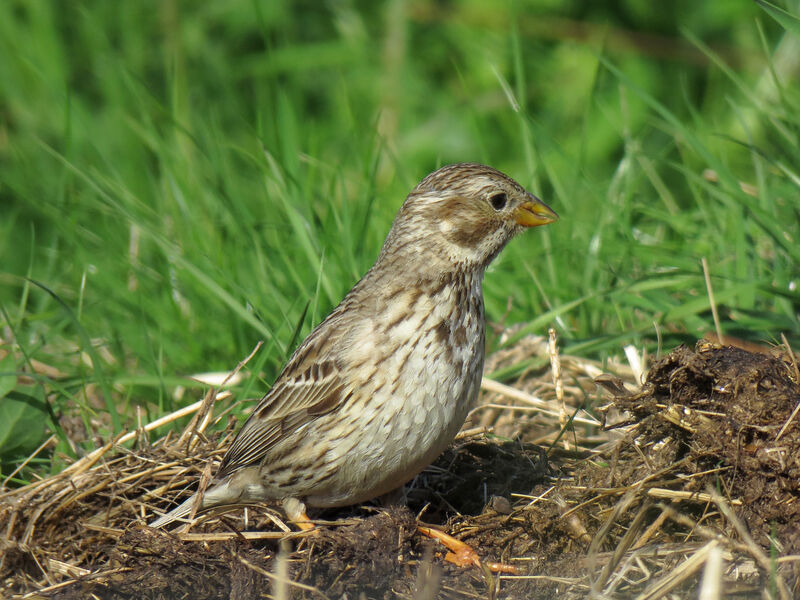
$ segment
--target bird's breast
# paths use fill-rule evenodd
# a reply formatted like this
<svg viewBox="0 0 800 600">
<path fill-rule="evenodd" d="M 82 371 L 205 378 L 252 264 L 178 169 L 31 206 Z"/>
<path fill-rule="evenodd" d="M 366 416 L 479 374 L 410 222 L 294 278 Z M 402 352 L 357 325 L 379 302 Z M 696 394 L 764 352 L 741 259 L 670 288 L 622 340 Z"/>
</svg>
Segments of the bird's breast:
<svg viewBox="0 0 800 600">
<path fill-rule="evenodd" d="M 341 447 L 339 459 L 344 476 L 339 480 L 349 482 L 349 489 L 339 491 L 355 502 L 381 494 L 403 484 L 433 461 L 450 442 L 458 431 L 478 393 L 484 358 L 484 316 L 480 279 L 471 279 L 427 289 L 408 288 L 389 295 L 384 305 L 360 325 L 358 335 L 351 339 L 347 359 L 355 378 L 355 386 L 359 391 L 345 409 L 359 428 L 358 442 Z"/>
</svg>

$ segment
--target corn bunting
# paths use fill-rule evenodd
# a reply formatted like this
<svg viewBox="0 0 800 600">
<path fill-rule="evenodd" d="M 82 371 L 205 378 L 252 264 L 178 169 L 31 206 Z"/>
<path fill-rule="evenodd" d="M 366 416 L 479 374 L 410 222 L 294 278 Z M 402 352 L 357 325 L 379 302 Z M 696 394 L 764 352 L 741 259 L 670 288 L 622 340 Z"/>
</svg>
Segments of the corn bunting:
<svg viewBox="0 0 800 600">
<path fill-rule="evenodd" d="M 526 228 L 553 223 L 558 217 L 551 209 L 497 169 L 478 164 L 447 165 L 427 176 L 413 189 L 398 212 L 375 264 L 332 312 L 298 347 L 270 390 L 256 406 L 224 456 L 214 480 L 201 499 L 200 509 L 279 500 L 290 519 L 304 520 L 306 507 L 337 507 L 365 501 L 401 486 L 435 460 L 456 435 L 479 391 L 484 358 L 484 310 L 481 284 L 485 269 L 511 239 Z M 195 503 L 195 495 L 151 524 L 156 528 L 189 515 Z"/>
</svg>

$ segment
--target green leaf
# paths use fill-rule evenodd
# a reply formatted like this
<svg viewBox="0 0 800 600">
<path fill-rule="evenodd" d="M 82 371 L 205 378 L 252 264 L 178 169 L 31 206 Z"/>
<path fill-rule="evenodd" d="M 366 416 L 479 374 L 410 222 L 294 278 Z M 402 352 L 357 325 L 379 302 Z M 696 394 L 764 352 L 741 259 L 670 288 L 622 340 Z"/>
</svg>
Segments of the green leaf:
<svg viewBox="0 0 800 600">
<path fill-rule="evenodd" d="M 0 400 L 16 387 L 17 383 L 16 367 L 13 355 L 9 354 L 0 360 Z"/>
<path fill-rule="evenodd" d="M 756 0 L 757 4 L 783 27 L 784 29 L 800 39 L 800 18 L 773 4 L 764 0 Z"/>
<path fill-rule="evenodd" d="M 16 391 L 12 391 L 0 400 L 0 457 L 5 458 L 24 455 L 35 449 L 42 441 L 47 414 L 43 402 L 35 397 Z"/>
</svg>

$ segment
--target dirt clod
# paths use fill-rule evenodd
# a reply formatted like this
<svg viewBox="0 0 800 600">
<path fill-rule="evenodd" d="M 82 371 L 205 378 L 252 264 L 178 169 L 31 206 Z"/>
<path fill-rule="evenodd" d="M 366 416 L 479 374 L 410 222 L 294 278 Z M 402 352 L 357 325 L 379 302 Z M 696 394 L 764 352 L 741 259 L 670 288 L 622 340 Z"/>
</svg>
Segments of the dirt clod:
<svg viewBox="0 0 800 600">
<path fill-rule="evenodd" d="M 729 497 L 742 500 L 742 508 L 738 511 L 759 543 L 766 548 L 771 544 L 770 537 L 776 533 L 786 551 L 795 554 L 800 550 L 800 423 L 796 420 L 783 429 L 800 401 L 800 388 L 791 365 L 780 358 L 760 353 L 753 353 L 734 347 L 716 347 L 702 344 L 697 352 L 682 346 L 652 368 L 641 394 L 618 400 L 618 406 L 631 412 L 639 421 L 637 443 L 645 449 L 670 438 L 671 460 L 684 458 L 693 473 L 722 468 L 710 482 L 701 477 L 685 484 L 684 489 L 702 491 L 700 483 L 712 483 Z"/>
</svg>

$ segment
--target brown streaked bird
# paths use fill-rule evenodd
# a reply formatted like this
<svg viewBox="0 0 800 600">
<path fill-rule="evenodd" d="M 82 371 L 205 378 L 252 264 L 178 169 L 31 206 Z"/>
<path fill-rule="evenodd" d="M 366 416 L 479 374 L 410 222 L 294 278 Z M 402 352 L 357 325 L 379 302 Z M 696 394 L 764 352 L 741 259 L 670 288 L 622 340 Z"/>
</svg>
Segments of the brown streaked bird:
<svg viewBox="0 0 800 600">
<path fill-rule="evenodd" d="M 445 166 L 427 176 L 409 194 L 396 217 L 375 264 L 322 323 L 298 347 L 275 382 L 242 427 L 224 457 L 214 479 L 202 498 L 200 509 L 279 500 L 290 519 L 307 522 L 305 507 L 337 507 L 367 501 L 402 485 L 434 461 L 456 435 L 479 391 L 484 359 L 484 311 L 482 284 L 485 269 L 514 236 L 527 228 L 552 223 L 558 218 L 554 211 L 500 171 L 484 165 L 467 163 Z M 187 516 L 194 505 L 196 495 L 150 524 L 156 528 Z"/>
</svg>

